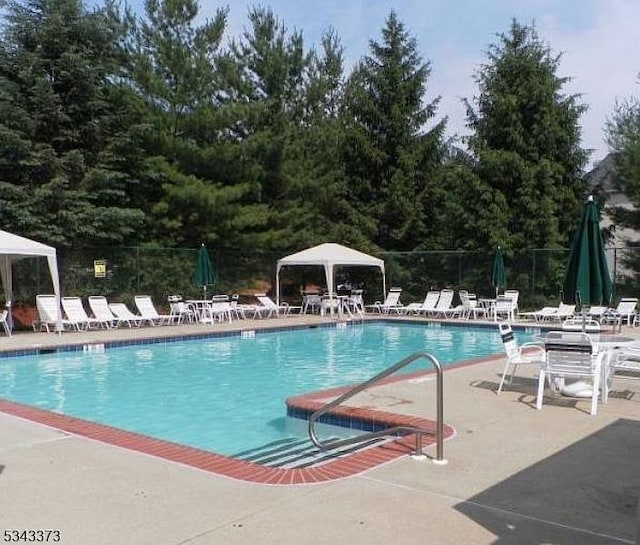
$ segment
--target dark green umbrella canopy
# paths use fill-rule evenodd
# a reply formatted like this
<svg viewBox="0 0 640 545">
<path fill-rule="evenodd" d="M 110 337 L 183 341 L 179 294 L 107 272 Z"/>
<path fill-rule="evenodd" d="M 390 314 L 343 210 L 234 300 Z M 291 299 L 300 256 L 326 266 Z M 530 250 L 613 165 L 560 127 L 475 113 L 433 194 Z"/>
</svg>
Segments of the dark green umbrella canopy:
<svg viewBox="0 0 640 545">
<path fill-rule="evenodd" d="M 194 271 L 193 280 L 196 285 L 203 287 L 203 298 L 206 298 L 206 294 L 207 286 L 215 286 L 217 282 L 217 276 L 214 270 L 205 246 L 203 243 L 198 252 L 196 266 Z"/>
<path fill-rule="evenodd" d="M 610 304 L 613 288 L 599 225 L 599 213 L 592 196 L 590 196 L 585 206 L 580 226 L 574 239 L 563 283 L 565 302 L 587 306 L 605 304 Z"/>
<path fill-rule="evenodd" d="M 504 261 L 501 248 L 502 247 L 498 246 L 495 253 L 493 262 L 491 282 L 493 287 L 496 289 L 496 298 L 500 287 L 506 287 L 506 278 Z"/>
</svg>

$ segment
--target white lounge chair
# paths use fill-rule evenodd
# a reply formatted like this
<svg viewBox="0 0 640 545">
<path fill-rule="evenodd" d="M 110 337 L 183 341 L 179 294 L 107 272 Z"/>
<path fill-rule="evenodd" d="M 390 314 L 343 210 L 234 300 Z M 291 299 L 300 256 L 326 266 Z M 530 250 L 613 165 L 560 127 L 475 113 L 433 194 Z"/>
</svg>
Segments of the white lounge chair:
<svg viewBox="0 0 640 545">
<path fill-rule="evenodd" d="M 371 305 L 367 305 L 366 308 L 369 308 L 381 314 L 388 314 L 392 312 L 399 314 L 404 307 L 403 306 L 399 299 L 402 291 L 402 288 L 395 287 L 390 289 L 384 301 L 385 302 L 377 301 Z"/>
<path fill-rule="evenodd" d="M 150 296 L 146 295 L 136 295 L 133 299 L 142 319 L 147 321 L 152 325 L 166 325 L 172 323 L 175 318 L 171 315 L 162 315 L 158 313 Z"/>
<path fill-rule="evenodd" d="M 78 331 L 86 331 L 92 327 L 98 327 L 102 324 L 94 318 L 90 318 L 83 307 L 80 297 L 63 297 L 61 300 L 62 307 L 67 318 Z"/>
<path fill-rule="evenodd" d="M 138 327 L 147 320 L 153 326 L 153 322 L 131 312 L 127 306 L 123 303 L 108 303 L 109 308 L 117 318 L 120 323 L 126 323 L 130 328 L 134 325 Z"/>
<path fill-rule="evenodd" d="M 542 322 L 550 320 L 555 318 L 558 311 L 558 307 L 547 306 L 538 310 L 518 313 L 518 317 L 522 319 L 531 319 L 537 322 Z"/>
<path fill-rule="evenodd" d="M 603 315 L 610 309 L 606 306 L 597 305 L 591 306 L 588 310 L 587 315 L 591 318 L 598 320 L 602 320 Z"/>
<path fill-rule="evenodd" d="M 415 314 L 413 315 L 427 314 L 434 311 L 436 308 L 438 300 L 440 296 L 440 291 L 431 290 L 427 292 L 427 295 L 422 303 L 411 303 L 403 307 L 402 311 L 407 314 Z"/>
<path fill-rule="evenodd" d="M 589 333 L 596 333 L 600 332 L 601 328 L 600 322 L 592 318 L 576 316 L 567 319 L 562 323 L 561 327 L 563 331 L 581 331 Z"/>
<path fill-rule="evenodd" d="M 505 363 L 497 393 L 500 394 L 503 388 L 507 375 L 509 375 L 508 383 L 511 384 L 516 371 L 519 365 L 534 365 L 538 367 L 545 363 L 545 356 L 544 347 L 539 343 L 530 342 L 519 345 L 516 341 L 510 324 L 503 322 L 498 325 L 507 357 Z"/>
<path fill-rule="evenodd" d="M 259 317 L 270 317 L 272 316 L 281 317 L 289 315 L 293 309 L 301 310 L 301 307 L 296 306 L 292 306 L 285 302 L 281 302 L 280 305 L 276 304 L 273 300 L 264 293 L 255 294 L 260 306 L 256 306 L 254 312 L 254 318 Z"/>
<path fill-rule="evenodd" d="M 458 307 L 452 307 L 454 295 L 454 291 L 450 289 L 441 290 L 438 302 L 434 310 L 431 314 L 435 317 L 450 318 L 456 317 L 461 315 L 463 310 L 461 305 Z"/>
<path fill-rule="evenodd" d="M 615 309 L 611 308 L 607 309 L 602 315 L 601 320 L 607 323 L 611 323 L 623 325 L 626 320 L 627 325 L 635 325 L 637 316 L 636 309 L 638 302 L 638 298 L 622 298 Z"/>
<path fill-rule="evenodd" d="M 109 307 L 106 297 L 102 296 L 89 296 L 88 301 L 90 309 L 95 319 L 108 328 L 117 328 L 122 323 L 127 323 L 127 320 L 122 320 L 115 315 Z"/>
<path fill-rule="evenodd" d="M 39 317 L 39 321 L 33 324 L 34 330 L 39 326 L 40 331 L 45 330 L 50 333 L 50 327 L 56 328 L 58 323 L 59 309 L 56 303 L 55 295 L 50 295 L 40 294 L 36 296 L 36 306 Z M 67 319 L 63 318 L 60 320 L 63 330 L 68 327 L 75 327 L 73 323 Z"/>
</svg>

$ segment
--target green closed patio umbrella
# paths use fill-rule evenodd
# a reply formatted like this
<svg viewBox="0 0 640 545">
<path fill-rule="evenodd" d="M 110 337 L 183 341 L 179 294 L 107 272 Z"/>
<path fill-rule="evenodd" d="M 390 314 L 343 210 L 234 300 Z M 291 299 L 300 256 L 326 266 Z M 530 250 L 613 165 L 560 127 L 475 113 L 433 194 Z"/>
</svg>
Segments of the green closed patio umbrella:
<svg viewBox="0 0 640 545">
<path fill-rule="evenodd" d="M 565 302 L 577 304 L 582 308 L 593 305 L 610 304 L 613 288 L 612 280 L 610 275 L 599 225 L 599 213 L 592 196 L 589 196 L 582 216 L 581 223 L 574 239 L 563 283 Z"/>
<path fill-rule="evenodd" d="M 506 282 L 505 267 L 501 248 L 502 247 L 498 246 L 495 253 L 493 262 L 491 282 L 496 291 L 496 299 L 499 292 L 499 288 L 506 286 Z"/>
<path fill-rule="evenodd" d="M 203 287 L 203 299 L 206 299 L 207 286 L 215 286 L 217 283 L 217 276 L 210 260 L 206 247 L 203 242 L 198 252 L 196 266 L 194 271 L 193 280 L 196 285 Z"/>
</svg>

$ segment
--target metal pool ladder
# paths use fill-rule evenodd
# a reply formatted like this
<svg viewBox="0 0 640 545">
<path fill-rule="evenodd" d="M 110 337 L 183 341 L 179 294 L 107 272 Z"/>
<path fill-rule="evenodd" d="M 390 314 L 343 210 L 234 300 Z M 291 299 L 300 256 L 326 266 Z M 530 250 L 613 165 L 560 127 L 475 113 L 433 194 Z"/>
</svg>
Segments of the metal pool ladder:
<svg viewBox="0 0 640 545">
<path fill-rule="evenodd" d="M 308 428 L 311 441 L 320 449 L 335 448 L 357 443 L 363 443 L 378 437 L 393 435 L 399 432 L 414 432 L 416 437 L 415 448 L 415 457 L 422 457 L 422 435 L 431 431 L 415 426 L 395 426 L 338 441 L 333 440 L 329 443 L 324 443 L 319 440 L 315 431 L 315 422 L 323 415 L 342 403 L 413 362 L 422 358 L 429 360 L 433 365 L 436 371 L 436 378 L 437 396 L 436 400 L 437 408 L 436 435 L 437 448 L 436 457 L 433 462 L 437 464 L 447 464 L 443 451 L 444 424 L 443 419 L 443 372 L 441 364 L 433 355 L 425 352 L 417 352 L 403 359 L 325 405 L 310 415 Z"/>
</svg>

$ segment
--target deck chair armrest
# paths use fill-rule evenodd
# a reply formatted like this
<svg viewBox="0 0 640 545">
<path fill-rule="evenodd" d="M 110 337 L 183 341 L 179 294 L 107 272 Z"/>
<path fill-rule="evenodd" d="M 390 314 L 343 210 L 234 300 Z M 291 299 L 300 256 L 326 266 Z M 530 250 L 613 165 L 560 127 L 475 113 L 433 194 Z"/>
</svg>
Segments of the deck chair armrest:
<svg viewBox="0 0 640 545">
<path fill-rule="evenodd" d="M 545 356 L 545 349 L 543 344 L 535 342 L 528 342 L 523 344 L 519 347 L 521 352 L 526 350 L 532 353 L 538 352 L 541 356 Z"/>
</svg>

